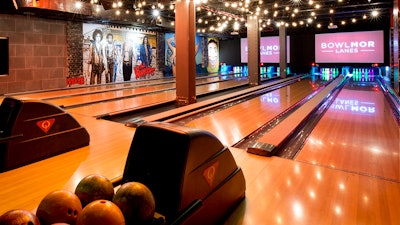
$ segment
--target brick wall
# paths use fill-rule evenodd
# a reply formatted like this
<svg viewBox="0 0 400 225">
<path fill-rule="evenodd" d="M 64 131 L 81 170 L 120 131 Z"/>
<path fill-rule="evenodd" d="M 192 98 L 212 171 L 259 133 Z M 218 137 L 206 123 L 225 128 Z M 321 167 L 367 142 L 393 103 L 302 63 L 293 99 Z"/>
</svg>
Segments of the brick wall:
<svg viewBox="0 0 400 225">
<path fill-rule="evenodd" d="M 59 88 L 66 87 L 66 77 L 68 73 L 67 63 L 66 26 L 67 22 L 63 21 L 42 19 L 24 16 L 13 16 L 0 14 L 0 36 L 9 37 L 9 76 L 0 77 L 0 94 L 7 94 L 21 92 Z"/>
</svg>

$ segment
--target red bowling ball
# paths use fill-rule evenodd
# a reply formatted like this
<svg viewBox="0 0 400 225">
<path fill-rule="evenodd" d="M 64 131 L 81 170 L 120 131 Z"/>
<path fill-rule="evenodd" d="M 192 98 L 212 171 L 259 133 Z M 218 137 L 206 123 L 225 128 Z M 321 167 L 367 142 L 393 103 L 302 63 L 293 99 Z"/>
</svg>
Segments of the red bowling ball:
<svg viewBox="0 0 400 225">
<path fill-rule="evenodd" d="M 114 194 L 114 188 L 112 182 L 104 176 L 96 174 L 92 174 L 85 177 L 80 181 L 75 190 L 75 194 L 78 196 L 81 201 L 82 205 L 82 207 L 84 207 L 93 201 L 103 199 L 107 200 L 112 201 Z"/>
<path fill-rule="evenodd" d="M 144 184 L 137 182 L 127 182 L 120 187 L 117 191 L 114 196 L 113 201 L 121 210 L 125 218 L 126 224 L 136 224 L 143 225 L 152 223 L 154 219 L 155 207 L 155 201 L 154 197 L 152 193 Z"/>
<path fill-rule="evenodd" d="M 73 193 L 69 191 L 65 190 L 59 190 L 50 193 L 43 198 L 39 205 L 37 209 L 36 215 L 40 221 L 41 225 L 50 225 L 56 223 L 66 223 L 71 225 L 75 225 L 76 220 L 78 216 L 82 210 L 82 206 L 80 201 L 78 197 Z"/>
<path fill-rule="evenodd" d="M 106 200 L 97 200 L 90 203 L 85 207 L 84 207 L 82 211 L 77 218 L 76 225 L 125 225 L 125 221 L 124 216 L 120 209 L 113 202 Z"/>
<path fill-rule="evenodd" d="M 27 210 L 19 209 L 15 210 L 11 210 L 7 212 L 0 216 L 0 225 L 40 225 L 39 219 L 37 218 L 35 214 Z"/>
</svg>

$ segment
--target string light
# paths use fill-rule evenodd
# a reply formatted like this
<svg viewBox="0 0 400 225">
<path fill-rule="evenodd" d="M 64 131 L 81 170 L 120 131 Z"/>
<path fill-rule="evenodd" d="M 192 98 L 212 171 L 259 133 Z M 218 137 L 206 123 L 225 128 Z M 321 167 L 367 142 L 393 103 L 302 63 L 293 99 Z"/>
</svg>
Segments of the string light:
<svg viewBox="0 0 400 225">
<path fill-rule="evenodd" d="M 355 24 L 369 19 L 373 20 L 385 14 L 377 9 L 370 10 L 369 8 L 362 6 L 353 6 L 355 7 L 363 7 L 358 16 L 354 14 L 354 7 L 351 12 L 345 10 L 347 4 L 351 4 L 351 2 L 342 0 L 332 1 L 298 0 L 281 1 L 249 0 L 234 0 L 217 3 L 207 4 L 208 0 L 189 0 L 196 1 L 196 8 L 197 28 L 198 32 L 224 32 L 228 30 L 236 31 L 245 27 L 246 20 L 251 18 L 259 20 L 261 27 L 266 28 L 272 24 L 294 28 L 305 25 L 319 28 L 326 27 L 334 20 L 336 15 L 340 15 L 341 19 L 339 25 L 345 26 L 348 23 Z M 154 17 L 159 21 L 165 16 L 165 22 L 173 24 L 170 18 L 174 18 L 175 8 L 175 2 L 164 5 L 165 2 L 153 2 L 149 4 L 144 0 L 136 0 L 130 4 L 125 1 L 119 0 L 112 0 L 112 8 L 118 17 L 123 11 L 127 17 L 131 11 L 126 7 L 135 9 L 131 16 L 138 16 L 143 15 L 151 8 Z M 96 12 L 96 16 L 101 16 L 101 2 L 97 0 L 88 1 L 93 5 L 92 10 Z M 391 10 L 389 5 L 386 7 L 381 7 L 380 10 Z M 76 9 L 80 8 L 78 3 L 81 3 L 81 8 L 83 2 L 77 1 Z M 184 0 L 176 0 L 178 2 Z M 303 17 L 308 15 L 308 18 Z"/>
</svg>

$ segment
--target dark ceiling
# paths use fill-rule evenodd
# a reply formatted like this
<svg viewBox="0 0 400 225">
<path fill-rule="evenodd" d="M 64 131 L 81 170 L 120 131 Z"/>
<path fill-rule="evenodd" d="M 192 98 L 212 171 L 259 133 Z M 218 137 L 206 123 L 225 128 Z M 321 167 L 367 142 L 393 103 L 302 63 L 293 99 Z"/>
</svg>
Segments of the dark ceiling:
<svg viewBox="0 0 400 225">
<path fill-rule="evenodd" d="M 347 0 L 294 0 L 278 1 L 256 0 L 210 0 L 206 2 L 202 1 L 196 4 L 196 28 L 198 33 L 229 34 L 237 33 L 245 34 L 247 29 L 245 25 L 248 18 L 257 16 L 263 32 L 270 32 L 276 29 L 278 23 L 286 26 L 290 30 L 309 28 L 316 29 L 338 28 L 352 26 L 374 27 L 389 23 L 393 6 L 393 0 L 359 0 L 355 1 Z M 0 0 L 0 13 L 18 14 L 56 19 L 99 23 L 126 26 L 139 26 L 149 30 L 174 30 L 174 7 L 175 1 L 163 0 L 81 0 Z M 159 9 L 160 17 L 152 16 L 153 9 Z M 81 3 L 81 8 L 76 8 L 77 1 Z M 378 12 L 376 16 L 371 15 L 374 10 Z M 234 29 L 234 24 L 238 25 Z"/>
</svg>

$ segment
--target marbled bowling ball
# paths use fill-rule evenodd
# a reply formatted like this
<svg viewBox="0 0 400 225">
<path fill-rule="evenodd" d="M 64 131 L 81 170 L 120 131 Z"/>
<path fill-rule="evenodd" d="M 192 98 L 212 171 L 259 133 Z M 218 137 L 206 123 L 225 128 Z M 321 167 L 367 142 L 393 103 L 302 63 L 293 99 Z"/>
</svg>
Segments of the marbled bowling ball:
<svg viewBox="0 0 400 225">
<path fill-rule="evenodd" d="M 150 224 L 153 222 L 155 210 L 155 201 L 154 197 L 152 193 L 144 184 L 137 182 L 127 182 L 120 187 L 117 191 L 114 196 L 113 201 L 121 210 L 125 218 L 126 224 L 138 224 L 142 225 L 146 224 Z"/>
<path fill-rule="evenodd" d="M 113 202 L 106 200 L 97 200 L 90 203 L 84 207 L 82 211 L 77 218 L 76 225 L 125 225 L 125 221 L 124 216 L 120 209 Z"/>
<path fill-rule="evenodd" d="M 71 225 L 75 225 L 76 220 L 78 216 L 82 210 L 82 206 L 78 196 L 71 192 L 66 190 L 57 190 L 59 191 L 54 191 L 45 196 L 40 203 L 37 209 L 36 215 L 40 221 L 41 225 L 50 225 L 56 223 L 66 223 Z"/>
<path fill-rule="evenodd" d="M 82 207 L 84 207 L 91 202 L 97 200 L 103 199 L 107 200 L 112 201 L 114 194 L 114 188 L 112 182 L 104 176 L 96 174 L 92 174 L 85 177 L 79 182 L 75 190 L 75 194 L 78 196 L 81 201 L 82 205 Z"/>
<path fill-rule="evenodd" d="M 11 210 L 7 212 L 0 216 L 0 225 L 40 225 L 39 219 L 37 218 L 35 214 L 27 210 L 19 209 L 15 209 L 17 210 Z"/>
</svg>

